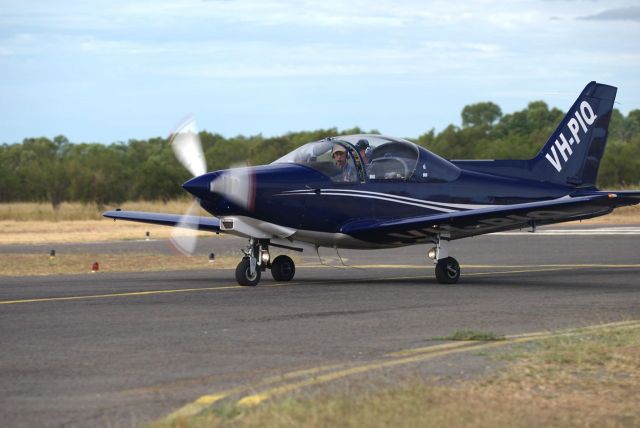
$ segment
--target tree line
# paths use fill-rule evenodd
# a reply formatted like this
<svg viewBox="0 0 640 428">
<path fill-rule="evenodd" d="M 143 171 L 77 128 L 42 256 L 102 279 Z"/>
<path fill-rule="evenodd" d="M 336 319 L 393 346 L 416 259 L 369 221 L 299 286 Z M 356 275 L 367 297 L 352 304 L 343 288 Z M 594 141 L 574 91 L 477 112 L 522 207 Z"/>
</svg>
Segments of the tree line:
<svg viewBox="0 0 640 428">
<path fill-rule="evenodd" d="M 168 138 L 154 138 L 114 143 L 107 145 L 96 143 L 72 143 L 63 135 L 52 138 L 27 138 L 21 143 L 0 145 L 0 202 L 27 201 L 49 201 L 56 210 L 62 202 L 73 201 L 96 204 L 100 207 L 129 200 L 168 200 L 185 195 L 180 186 L 191 176 L 174 158 Z M 439 133 L 432 129 L 412 141 L 446 158 L 453 159 L 525 159 L 533 157 L 539 150 L 564 116 L 563 112 L 556 108 L 549 108 L 544 101 L 534 101 L 523 110 L 504 115 L 499 106 L 491 102 L 477 103 L 464 107 L 461 113 L 461 127 L 451 124 Z M 209 170 L 223 169 L 232 165 L 248 163 L 254 165 L 269 163 L 305 143 L 329 136 L 362 133 L 360 128 L 341 130 L 333 128 L 312 131 L 294 132 L 266 139 L 262 135 L 227 137 L 203 130 L 200 135 Z M 598 177 L 598 187 L 605 188 L 636 186 L 640 185 L 640 108 L 625 114 L 614 108 L 609 131 L 609 139 Z"/>
</svg>

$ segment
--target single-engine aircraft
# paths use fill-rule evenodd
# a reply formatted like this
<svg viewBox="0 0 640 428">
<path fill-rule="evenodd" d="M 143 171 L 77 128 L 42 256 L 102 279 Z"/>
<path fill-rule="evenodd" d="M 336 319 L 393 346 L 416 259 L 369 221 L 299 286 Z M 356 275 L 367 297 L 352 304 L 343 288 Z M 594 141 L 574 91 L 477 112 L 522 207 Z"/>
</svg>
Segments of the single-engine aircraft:
<svg viewBox="0 0 640 428">
<path fill-rule="evenodd" d="M 270 246 L 299 251 L 324 247 L 354 249 L 380 249 L 420 244 L 435 245 L 427 252 L 434 263 L 437 282 L 455 284 L 460 278 L 460 265 L 448 252 L 449 241 L 505 230 L 526 228 L 534 231 L 537 226 L 590 218 L 607 214 L 618 207 L 640 203 L 640 191 L 599 191 L 595 186 L 598 170 L 605 148 L 610 120 L 617 88 L 590 81 L 536 157 L 528 160 L 447 160 L 407 140 L 370 134 L 331 137 L 304 145 L 268 165 L 207 172 L 197 132 L 191 121 L 173 134 L 172 144 L 179 160 L 195 177 L 183 184 L 183 188 L 195 196 L 199 205 L 214 216 L 178 215 L 118 210 L 103 213 L 110 218 L 226 233 L 248 238 L 248 244 L 235 273 L 237 283 L 246 286 L 257 286 L 263 272 L 269 268 L 275 281 L 290 281 L 295 275 L 295 264 L 289 256 L 281 255 L 271 260 L 269 250 Z M 196 245 L 190 240 L 179 245 L 188 251 Z"/>
</svg>

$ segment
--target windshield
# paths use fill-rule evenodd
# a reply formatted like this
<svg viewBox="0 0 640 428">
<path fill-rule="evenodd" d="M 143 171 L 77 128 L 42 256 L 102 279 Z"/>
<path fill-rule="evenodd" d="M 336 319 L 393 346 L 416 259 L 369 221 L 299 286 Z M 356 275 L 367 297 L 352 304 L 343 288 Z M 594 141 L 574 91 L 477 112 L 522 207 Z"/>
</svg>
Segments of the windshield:
<svg viewBox="0 0 640 428">
<path fill-rule="evenodd" d="M 407 180 L 413 177 L 419 157 L 419 152 L 416 145 L 405 140 L 392 138 L 371 134 L 359 134 L 331 138 L 304 145 L 274 162 L 275 163 L 295 163 L 307 165 L 327 175 L 337 182 L 351 182 L 359 180 L 364 182 L 364 175 L 370 180 Z M 344 148 L 345 160 L 346 165 L 341 166 L 340 147 Z"/>
<path fill-rule="evenodd" d="M 350 183 L 357 182 L 361 177 L 355 164 L 356 160 L 360 163 L 353 147 L 345 142 L 331 139 L 328 139 L 317 142 L 309 143 L 304 145 L 275 161 L 272 163 L 295 163 L 308 166 L 317 170 L 331 178 L 335 183 L 343 182 Z"/>
</svg>

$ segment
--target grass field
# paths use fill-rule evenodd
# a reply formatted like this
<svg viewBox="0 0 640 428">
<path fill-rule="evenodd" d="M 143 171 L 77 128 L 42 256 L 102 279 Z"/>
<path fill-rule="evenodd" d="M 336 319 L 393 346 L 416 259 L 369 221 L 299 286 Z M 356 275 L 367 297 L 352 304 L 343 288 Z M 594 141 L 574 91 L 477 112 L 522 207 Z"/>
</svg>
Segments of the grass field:
<svg viewBox="0 0 640 428">
<path fill-rule="evenodd" d="M 48 221 L 18 221 L 10 220 L 0 221 L 0 244 L 38 244 L 84 242 L 116 241 L 125 240 L 139 240 L 146 239 L 146 232 L 148 232 L 151 239 L 165 239 L 171 236 L 173 228 L 140 223 L 104 219 L 100 220 Z M 202 232 L 200 236 L 212 236 L 212 233 Z M 221 234 L 216 236 L 225 236 Z"/>
<path fill-rule="evenodd" d="M 194 417 L 158 423 L 155 427 L 327 427 L 331 426 L 350 427 L 524 427 L 640 427 L 640 327 L 614 328 L 597 331 L 587 331 L 575 336 L 559 336 L 516 348 L 498 357 L 509 362 L 507 367 L 486 378 L 449 385 L 416 376 L 397 382 L 394 386 L 363 384 L 355 380 L 332 392 L 298 393 L 253 407 L 229 405 L 216 408 Z"/>
<path fill-rule="evenodd" d="M 133 272 L 177 270 L 235 268 L 240 257 L 216 257 L 215 262 L 211 263 L 206 256 L 192 257 L 186 257 L 181 254 L 171 255 L 147 252 L 129 252 L 123 254 L 103 253 L 59 254 L 51 258 L 48 253 L 38 254 L 3 254 L 0 258 L 0 276 L 54 275 L 87 273 L 92 271 L 93 262 L 99 262 L 99 272 Z"/>
<path fill-rule="evenodd" d="M 38 203 L 10 203 L 0 205 L 0 244 L 36 244 L 130 240 L 145 239 L 148 231 L 151 238 L 164 239 L 169 238 L 173 228 L 147 224 L 121 221 L 116 223 L 112 220 L 104 218 L 96 205 L 75 203 L 63 203 L 58 211 L 53 210 L 50 204 Z M 189 199 L 171 201 L 166 204 L 158 201 L 154 202 L 128 202 L 117 206 L 127 210 L 148 211 L 181 214 L 185 213 L 193 201 Z M 201 236 L 210 236 L 210 233 L 202 233 Z M 204 211 L 200 211 L 199 215 L 207 215 Z M 104 208 L 113 210 L 116 206 Z"/>
<path fill-rule="evenodd" d="M 119 208 L 128 210 L 147 211 L 152 211 L 181 214 L 185 212 L 194 201 L 190 198 L 168 201 L 166 204 L 160 201 L 131 201 L 120 204 L 105 207 L 101 210 L 96 204 L 68 203 L 62 203 L 58 210 L 53 210 L 51 204 L 45 203 L 26 202 L 4 203 L 0 204 L 0 221 L 50 221 L 57 222 L 61 221 L 94 220 L 99 220 L 103 218 L 101 214 L 104 211 Z"/>
</svg>

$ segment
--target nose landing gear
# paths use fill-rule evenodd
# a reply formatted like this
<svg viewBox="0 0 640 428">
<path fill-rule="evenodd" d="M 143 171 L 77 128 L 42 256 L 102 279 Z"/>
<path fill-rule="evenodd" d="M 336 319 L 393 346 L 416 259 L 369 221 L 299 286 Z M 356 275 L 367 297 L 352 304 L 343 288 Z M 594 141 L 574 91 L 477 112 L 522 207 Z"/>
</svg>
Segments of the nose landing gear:
<svg viewBox="0 0 640 428">
<path fill-rule="evenodd" d="M 261 272 L 254 263 L 252 268 L 251 257 L 243 257 L 239 264 L 237 265 L 235 273 L 236 280 L 240 286 L 256 286 L 260 280 L 261 276 Z"/>
<path fill-rule="evenodd" d="M 268 240 L 258 240 L 251 238 L 247 247 L 241 251 L 245 255 L 237 266 L 235 273 L 236 279 L 239 285 L 244 286 L 256 286 L 259 282 L 261 278 L 261 272 L 270 269 L 274 280 L 284 282 L 293 279 L 295 272 L 295 264 L 291 258 L 285 255 L 281 255 L 277 257 L 271 263 L 268 245 Z"/>
</svg>

